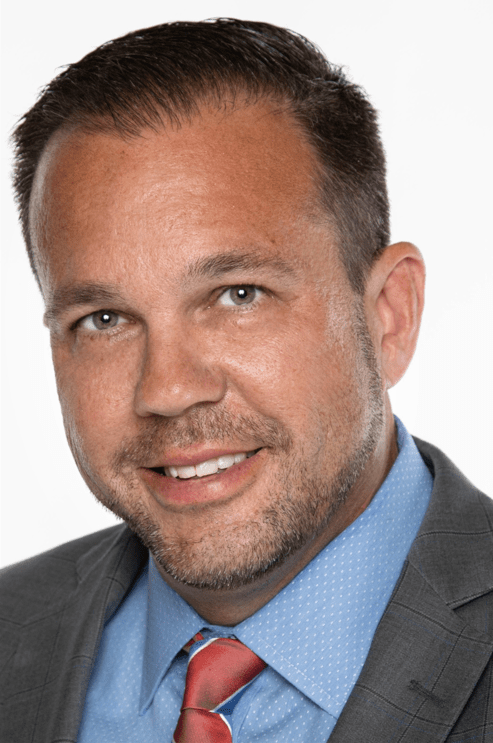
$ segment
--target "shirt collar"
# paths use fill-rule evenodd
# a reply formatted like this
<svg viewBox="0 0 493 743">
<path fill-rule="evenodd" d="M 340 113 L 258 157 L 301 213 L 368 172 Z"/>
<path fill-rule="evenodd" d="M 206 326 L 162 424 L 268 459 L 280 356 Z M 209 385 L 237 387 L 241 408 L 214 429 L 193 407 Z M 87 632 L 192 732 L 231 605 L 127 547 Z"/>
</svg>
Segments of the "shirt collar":
<svg viewBox="0 0 493 743">
<path fill-rule="evenodd" d="M 204 621 L 190 605 L 186 602 L 172 589 L 165 582 L 160 575 L 151 555 L 149 561 L 148 586 L 148 602 L 147 625 L 140 704 L 140 714 L 144 713 L 151 704 L 158 687 L 169 668 L 173 660 L 183 647 L 204 625 Z"/>
<path fill-rule="evenodd" d="M 432 479 L 411 437 L 397 417 L 399 454 L 385 481 L 366 509 L 349 527 L 330 543 L 278 594 L 255 614 L 233 628 L 223 628 L 228 635 L 233 634 L 261 657 L 276 671 L 327 712 L 338 717 L 363 666 L 376 628 L 390 597 L 427 507 L 432 487 Z M 148 618 L 141 697 L 141 713 L 150 705 L 158 687 L 174 658 L 188 640 L 205 626 L 217 631 L 222 629 L 209 625 L 174 591 L 162 580 L 151 558 L 149 574 Z"/>
</svg>

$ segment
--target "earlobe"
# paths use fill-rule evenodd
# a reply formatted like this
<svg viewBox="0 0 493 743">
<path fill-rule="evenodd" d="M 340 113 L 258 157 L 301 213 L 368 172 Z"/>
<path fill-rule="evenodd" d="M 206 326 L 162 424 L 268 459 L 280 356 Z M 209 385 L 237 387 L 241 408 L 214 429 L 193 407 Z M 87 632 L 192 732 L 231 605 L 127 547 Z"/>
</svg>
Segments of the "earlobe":
<svg viewBox="0 0 493 743">
<path fill-rule="evenodd" d="M 381 360 L 381 372 L 388 389 L 395 385 L 404 374 L 413 356 L 416 347 L 424 302 L 425 267 L 420 251 L 410 243 L 397 243 L 388 247 L 373 267 L 369 278 L 365 295 L 366 309 L 374 319 L 374 341 Z"/>
</svg>

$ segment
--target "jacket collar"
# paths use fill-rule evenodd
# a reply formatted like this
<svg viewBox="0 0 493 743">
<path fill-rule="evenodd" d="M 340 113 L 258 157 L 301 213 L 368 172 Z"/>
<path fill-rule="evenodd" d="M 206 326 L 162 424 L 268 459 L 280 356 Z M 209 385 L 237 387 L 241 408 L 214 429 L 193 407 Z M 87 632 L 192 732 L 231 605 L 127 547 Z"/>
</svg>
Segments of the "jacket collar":
<svg viewBox="0 0 493 743">
<path fill-rule="evenodd" d="M 49 667 L 35 703 L 38 709 L 32 743 L 44 743 L 51 742 L 76 743 L 85 695 L 91 672 L 97 653 L 104 625 L 118 607 L 148 559 L 148 553 L 136 536 L 125 526 L 117 526 L 108 530 L 103 539 L 100 533 L 94 547 L 77 560 L 74 566 L 77 578 L 77 586 L 65 602 L 52 608 L 47 624 L 50 629 L 50 637 L 46 639 L 46 653 L 50 652 Z"/>
<path fill-rule="evenodd" d="M 472 693 L 493 651 L 493 634 L 484 627 L 483 612 L 469 610 L 473 601 L 492 590 L 493 578 L 491 568 L 493 503 L 473 487 L 438 449 L 416 439 L 420 452 L 435 478 L 431 502 L 396 588 L 377 630 L 364 668 L 331 736 L 330 743 L 351 743 L 362 738 L 367 743 L 380 743 L 392 740 L 401 743 L 436 743 L 445 739 Z"/>
</svg>

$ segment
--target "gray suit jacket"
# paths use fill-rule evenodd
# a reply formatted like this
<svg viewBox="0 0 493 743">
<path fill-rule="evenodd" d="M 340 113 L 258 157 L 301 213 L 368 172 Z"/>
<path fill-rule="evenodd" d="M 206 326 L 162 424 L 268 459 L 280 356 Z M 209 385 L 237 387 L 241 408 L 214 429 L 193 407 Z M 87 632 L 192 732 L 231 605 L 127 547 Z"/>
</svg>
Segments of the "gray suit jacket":
<svg viewBox="0 0 493 743">
<path fill-rule="evenodd" d="M 493 741 L 493 501 L 476 490 L 438 449 L 417 440 L 418 448 L 435 478 L 431 503 L 393 594 L 375 634 L 368 658 L 330 739 L 330 743 L 476 743 Z M 1 572 L 0 637 L 1 743 L 73 743 L 77 739 L 85 692 L 105 621 L 112 615 L 130 588 L 147 558 L 146 550 L 127 527 L 118 526 L 67 544 Z"/>
</svg>

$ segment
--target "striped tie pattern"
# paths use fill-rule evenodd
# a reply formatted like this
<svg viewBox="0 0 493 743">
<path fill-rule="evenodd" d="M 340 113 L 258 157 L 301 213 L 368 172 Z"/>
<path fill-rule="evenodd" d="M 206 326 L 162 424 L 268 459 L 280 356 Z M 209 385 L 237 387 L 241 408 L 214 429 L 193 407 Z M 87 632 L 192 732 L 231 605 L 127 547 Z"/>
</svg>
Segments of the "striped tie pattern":
<svg viewBox="0 0 493 743">
<path fill-rule="evenodd" d="M 231 638 L 217 638 L 204 642 L 202 634 L 199 633 L 183 648 L 189 652 L 185 691 L 181 712 L 173 738 L 173 743 L 232 743 L 231 727 L 224 715 L 216 711 L 223 707 L 231 700 L 265 668 L 266 664 L 248 648 L 239 641 Z"/>
</svg>

